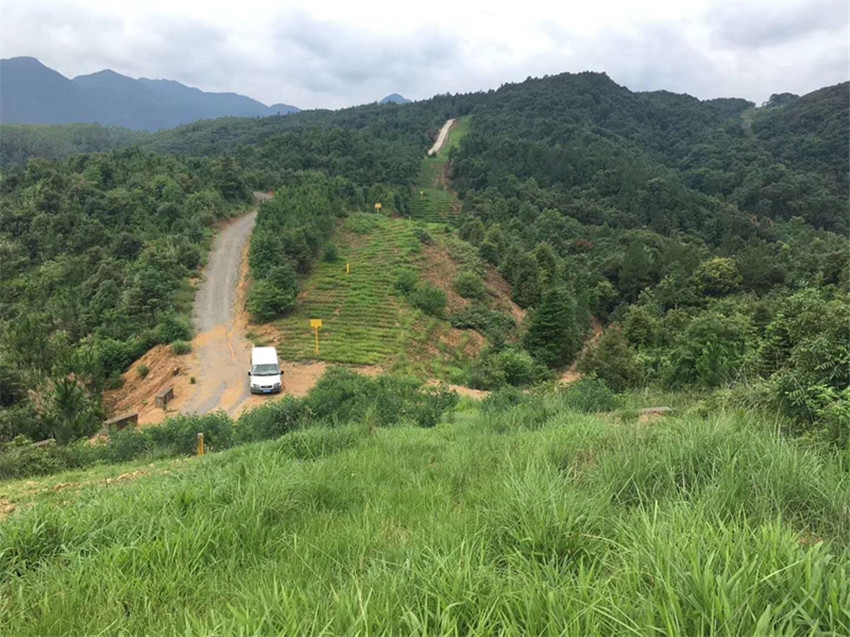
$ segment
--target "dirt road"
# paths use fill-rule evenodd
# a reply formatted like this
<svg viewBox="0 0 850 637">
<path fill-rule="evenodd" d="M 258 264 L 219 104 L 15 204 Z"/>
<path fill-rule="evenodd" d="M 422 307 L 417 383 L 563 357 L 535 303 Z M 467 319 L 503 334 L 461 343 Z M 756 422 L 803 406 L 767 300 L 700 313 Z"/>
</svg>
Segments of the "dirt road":
<svg viewBox="0 0 850 637">
<path fill-rule="evenodd" d="M 443 126 L 434 144 L 428 152 L 428 156 L 435 155 L 444 146 L 448 138 L 449 131 L 456 121 L 455 119 L 449 119 Z"/>
<path fill-rule="evenodd" d="M 193 341 L 193 347 L 198 367 L 193 393 L 180 408 L 183 413 L 205 413 L 223 408 L 229 415 L 235 415 L 250 397 L 247 381 L 251 344 L 244 336 L 245 324 L 236 306 L 238 300 L 243 258 L 256 218 L 256 211 L 238 219 L 223 229 L 215 239 L 205 272 L 206 278 L 201 284 L 195 298 L 193 316 L 197 334 Z"/>
</svg>

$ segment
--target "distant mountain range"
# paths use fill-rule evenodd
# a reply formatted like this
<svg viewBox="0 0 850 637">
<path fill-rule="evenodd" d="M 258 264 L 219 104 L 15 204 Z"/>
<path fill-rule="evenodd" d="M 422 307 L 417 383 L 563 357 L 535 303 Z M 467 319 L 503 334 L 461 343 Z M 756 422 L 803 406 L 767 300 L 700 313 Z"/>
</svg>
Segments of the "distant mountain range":
<svg viewBox="0 0 850 637">
<path fill-rule="evenodd" d="M 110 70 L 106 70 L 69 79 L 30 56 L 0 60 L 0 122 L 7 124 L 15 123 L 34 124 L 96 123 L 106 126 L 118 126 L 136 130 L 155 130 L 169 128 L 199 120 L 230 116 L 250 117 L 291 114 L 300 111 L 297 107 L 285 104 L 265 105 L 248 97 L 232 93 L 210 93 L 170 80 L 133 79 Z"/>
<path fill-rule="evenodd" d="M 379 101 L 379 104 L 387 104 L 391 103 L 398 104 L 408 104 L 412 101 L 397 93 L 392 93 Z"/>
</svg>

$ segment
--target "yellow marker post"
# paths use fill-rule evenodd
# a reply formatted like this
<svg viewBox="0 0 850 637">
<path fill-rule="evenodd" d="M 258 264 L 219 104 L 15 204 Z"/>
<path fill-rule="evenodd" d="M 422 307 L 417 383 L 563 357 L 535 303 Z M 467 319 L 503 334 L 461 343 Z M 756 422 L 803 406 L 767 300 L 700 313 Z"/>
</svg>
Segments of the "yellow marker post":
<svg viewBox="0 0 850 637">
<path fill-rule="evenodd" d="M 420 190 L 420 198 L 424 199 L 425 198 L 425 194 L 424 190 Z"/>
<path fill-rule="evenodd" d="M 375 203 L 375 207 L 376 213 L 381 211 L 382 205 L 379 201 L 378 203 Z"/>
<path fill-rule="evenodd" d="M 346 274 L 350 274 L 350 263 L 346 263 Z"/>
<path fill-rule="evenodd" d="M 204 455 L 204 433 L 197 433 L 197 455 L 201 456 Z"/>
<path fill-rule="evenodd" d="M 323 325 L 322 319 L 310 319 L 310 327 L 314 330 L 315 336 L 315 353 L 318 354 L 320 353 L 319 344 L 319 330 Z"/>
</svg>

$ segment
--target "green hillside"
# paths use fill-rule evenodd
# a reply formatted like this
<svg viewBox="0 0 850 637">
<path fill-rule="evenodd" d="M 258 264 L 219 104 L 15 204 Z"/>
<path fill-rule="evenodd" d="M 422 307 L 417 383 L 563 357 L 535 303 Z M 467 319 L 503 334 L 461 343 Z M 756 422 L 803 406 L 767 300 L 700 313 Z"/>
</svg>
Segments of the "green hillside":
<svg viewBox="0 0 850 637">
<path fill-rule="evenodd" d="M 334 237 L 339 256 L 335 262 L 320 261 L 304 283 L 303 290 L 293 312 L 273 325 L 281 331 L 278 351 L 283 358 L 294 360 L 314 358 L 335 362 L 370 364 L 386 364 L 405 345 L 416 317 L 411 308 L 406 308 L 394 292 L 394 285 L 400 269 L 413 264 L 421 249 L 421 244 L 414 234 L 414 224 L 373 214 L 354 214 L 343 221 Z M 313 336 L 308 324 L 311 318 L 322 319 L 320 354 L 315 353 Z M 346 262 L 350 265 L 350 274 L 346 274 Z"/>
<path fill-rule="evenodd" d="M 103 480 L 105 473 L 57 476 L 53 482 L 6 483 L 2 491 L 20 507 L 0 525 L 0 622 L 6 635 L 97 634 L 239 634 L 676 635 L 847 634 L 850 630 L 850 518 L 846 507 L 850 484 L 839 459 L 808 451 L 772 433 L 772 424 L 750 417 L 723 415 L 677 417 L 647 425 L 579 413 L 575 395 L 537 396 L 522 405 L 467 409 L 432 430 L 406 426 L 374 429 L 365 423 L 297 431 L 275 440 L 179 463 L 122 468 L 127 479 Z M 26 495 L 42 487 L 44 496 Z"/>
<path fill-rule="evenodd" d="M 261 339 L 273 338 L 281 358 L 289 360 L 313 359 L 341 363 L 395 366 L 447 379 L 465 363 L 472 352 L 469 348 L 476 336 L 452 329 L 446 320 L 429 316 L 413 307 L 398 291 L 396 284 L 403 272 L 411 271 L 421 278 L 431 266 L 424 238 L 440 247 L 446 239 L 444 226 L 430 226 L 370 213 L 355 213 L 341 221 L 331 240 L 337 251 L 337 259 L 331 262 L 320 259 L 303 283 L 298 302 L 287 316 L 274 322 L 271 327 L 258 330 Z M 308 322 L 316 317 L 324 322 L 320 332 L 320 352 L 316 354 L 314 336 Z M 346 274 L 346 264 L 350 265 L 350 273 Z"/>
</svg>

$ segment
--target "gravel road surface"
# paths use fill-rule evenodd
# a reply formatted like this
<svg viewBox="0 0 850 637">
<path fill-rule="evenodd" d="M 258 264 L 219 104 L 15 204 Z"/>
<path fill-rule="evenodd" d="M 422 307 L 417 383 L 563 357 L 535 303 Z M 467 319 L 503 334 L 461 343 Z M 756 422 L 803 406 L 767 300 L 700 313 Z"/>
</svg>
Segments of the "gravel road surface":
<svg viewBox="0 0 850 637">
<path fill-rule="evenodd" d="M 205 272 L 205 279 L 200 285 L 194 302 L 193 317 L 197 335 L 192 342 L 199 365 L 195 388 L 192 396 L 182 408 L 182 412 L 203 414 L 222 408 L 233 416 L 250 397 L 246 373 L 249 367 L 251 343 L 244 336 L 245 326 L 236 307 L 237 295 L 242 269 L 242 259 L 256 220 L 256 212 L 252 212 L 233 221 L 216 236 Z"/>
</svg>

